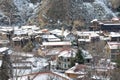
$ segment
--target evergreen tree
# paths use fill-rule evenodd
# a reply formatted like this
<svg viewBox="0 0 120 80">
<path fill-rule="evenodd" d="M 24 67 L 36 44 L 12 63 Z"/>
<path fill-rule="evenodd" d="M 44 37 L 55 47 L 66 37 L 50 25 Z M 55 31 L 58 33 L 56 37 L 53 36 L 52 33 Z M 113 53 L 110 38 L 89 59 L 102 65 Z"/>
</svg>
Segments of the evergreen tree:
<svg viewBox="0 0 120 80">
<path fill-rule="evenodd" d="M 73 58 L 71 58 L 71 66 L 72 68 L 75 64 L 76 63 L 83 64 L 84 62 L 84 60 L 82 56 L 82 52 L 79 48 L 78 50 L 75 57 Z"/>
<path fill-rule="evenodd" d="M 84 62 L 84 60 L 82 56 L 82 52 L 79 48 L 76 54 L 76 58 L 75 56 L 76 63 L 83 64 Z"/>
</svg>

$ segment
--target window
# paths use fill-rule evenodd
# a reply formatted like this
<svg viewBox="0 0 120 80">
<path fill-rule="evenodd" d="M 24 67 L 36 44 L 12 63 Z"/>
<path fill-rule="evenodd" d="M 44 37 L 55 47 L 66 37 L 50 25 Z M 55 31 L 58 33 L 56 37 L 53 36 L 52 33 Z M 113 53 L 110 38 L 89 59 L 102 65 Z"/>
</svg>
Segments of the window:
<svg viewBox="0 0 120 80">
<path fill-rule="evenodd" d="M 111 58 L 114 59 L 115 59 L 115 55 L 111 55 Z"/>
<path fill-rule="evenodd" d="M 72 66 L 68 65 L 69 68 Z"/>
<path fill-rule="evenodd" d="M 69 57 L 68 59 L 68 63 L 70 61 Z"/>
<path fill-rule="evenodd" d="M 117 49 L 113 49 L 112 48 L 111 53 L 117 53 L 118 50 Z"/>
<path fill-rule="evenodd" d="M 66 68 L 66 64 L 64 64 L 64 68 Z"/>
</svg>

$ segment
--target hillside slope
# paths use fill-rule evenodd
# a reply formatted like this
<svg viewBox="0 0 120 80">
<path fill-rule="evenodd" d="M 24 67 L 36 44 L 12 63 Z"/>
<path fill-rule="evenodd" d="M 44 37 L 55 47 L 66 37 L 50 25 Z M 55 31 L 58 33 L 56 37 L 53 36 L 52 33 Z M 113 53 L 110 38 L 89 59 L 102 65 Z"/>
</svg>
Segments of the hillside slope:
<svg viewBox="0 0 120 80">
<path fill-rule="evenodd" d="M 44 9 L 42 11 L 41 10 L 39 15 L 41 20 L 41 17 L 43 21 L 42 22 L 44 21 L 50 23 L 48 22 L 57 23 L 59 21 L 63 22 L 64 23 L 71 24 L 76 22 L 76 21 L 80 23 L 81 22 L 87 26 L 90 22 L 91 20 L 96 19 L 102 20 L 106 19 L 110 19 L 117 16 L 114 14 L 116 13 L 112 12 L 111 8 L 110 10 L 110 2 L 107 1 L 109 0 L 89 0 L 89 3 L 87 0 L 87 2 L 84 0 L 54 0 L 48 1 L 50 0 L 45 0 L 47 2 L 47 6 L 44 6 Z M 83 26 L 85 25 L 81 25 L 79 26 Z M 42 1 L 44 2 L 44 0 Z"/>
<path fill-rule="evenodd" d="M 17 26 L 28 24 L 34 24 L 43 26 L 50 23 L 56 24 L 57 22 L 61 22 L 64 24 L 73 24 L 75 23 L 80 26 L 85 26 L 89 25 L 89 24 L 91 20 L 96 18 L 97 19 L 103 20 L 104 19 L 111 19 L 112 17 L 116 17 L 115 13 L 113 12 L 112 12 L 111 8 L 115 9 L 113 8 L 119 7 L 120 3 L 120 0 L 85 0 L 0 0 L 0 25 L 19 25 Z M 112 2 L 110 3 L 109 1 L 110 1 Z"/>
</svg>

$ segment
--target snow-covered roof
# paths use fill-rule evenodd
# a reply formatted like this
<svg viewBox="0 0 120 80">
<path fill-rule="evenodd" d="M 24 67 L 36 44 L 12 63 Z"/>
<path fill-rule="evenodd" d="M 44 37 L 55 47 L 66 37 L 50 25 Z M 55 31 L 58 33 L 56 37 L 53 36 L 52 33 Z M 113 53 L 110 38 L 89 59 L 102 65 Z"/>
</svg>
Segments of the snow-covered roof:
<svg viewBox="0 0 120 80">
<path fill-rule="evenodd" d="M 1 53 L 9 49 L 8 47 L 4 47 L 0 48 L 0 53 Z"/>
<path fill-rule="evenodd" d="M 24 30 L 20 29 L 18 30 L 14 30 L 14 34 L 17 35 L 23 35 L 28 33 L 28 30 Z"/>
<path fill-rule="evenodd" d="M 96 33 L 91 33 L 90 36 L 93 37 L 98 37 L 100 36 Z"/>
<path fill-rule="evenodd" d="M 23 26 L 20 28 L 18 28 L 18 27 L 14 29 L 14 34 L 17 35 L 21 35 L 25 34 L 32 35 L 41 33 L 43 32 L 39 30 L 39 27 L 37 27 L 34 25 L 32 26 Z"/>
<path fill-rule="evenodd" d="M 82 55 L 84 59 L 92 59 L 93 58 L 91 54 L 87 51 L 85 50 L 80 50 L 82 51 Z"/>
<path fill-rule="evenodd" d="M 25 63 L 26 62 L 22 63 L 23 62 L 19 63 L 15 62 L 17 63 L 12 63 L 13 67 L 31 67 L 32 65 L 32 64 L 27 62 Z"/>
<path fill-rule="evenodd" d="M 69 33 L 66 29 L 63 34 L 65 37 L 69 34 L 70 34 L 70 31 Z"/>
<path fill-rule="evenodd" d="M 120 33 L 115 32 L 111 32 L 109 36 L 112 37 L 120 37 Z"/>
<path fill-rule="evenodd" d="M 7 44 L 11 41 L 8 40 L 0 40 L 0 44 Z"/>
<path fill-rule="evenodd" d="M 115 21 L 119 21 L 119 18 L 115 17 L 113 17 L 112 20 Z"/>
<path fill-rule="evenodd" d="M 20 41 L 24 38 L 22 37 L 13 37 L 12 40 L 15 41 Z"/>
<path fill-rule="evenodd" d="M 9 49 L 7 54 L 12 54 L 14 52 L 10 49 Z"/>
<path fill-rule="evenodd" d="M 81 41 L 85 42 L 83 41 L 87 42 L 90 42 L 92 40 L 90 39 L 78 39 L 78 41 L 83 42 Z"/>
<path fill-rule="evenodd" d="M 66 73 L 77 74 L 82 75 L 86 74 L 85 69 L 86 68 L 88 67 L 85 65 L 79 64 L 81 65 L 77 64 L 79 65 L 76 65 L 64 72 Z"/>
<path fill-rule="evenodd" d="M 109 42 L 107 43 L 110 49 L 116 49 L 120 48 L 120 42 Z"/>
<path fill-rule="evenodd" d="M 51 39 L 48 39 L 49 42 L 60 41 L 62 40 L 58 38 L 53 39 L 55 38 Z"/>
<path fill-rule="evenodd" d="M 14 52 L 13 55 L 21 56 L 28 57 L 33 57 L 34 55 L 34 54 L 22 52 Z"/>
<path fill-rule="evenodd" d="M 71 44 L 71 42 L 43 42 L 42 45 L 45 46 L 70 46 Z"/>
<path fill-rule="evenodd" d="M 91 23 L 96 22 L 99 20 L 97 19 L 93 19 L 91 22 Z"/>
<path fill-rule="evenodd" d="M 41 68 L 47 66 L 48 64 L 47 59 L 34 57 L 33 58 L 29 58 L 25 60 L 28 61 L 29 61 L 33 63 L 34 64 L 35 63 L 37 67 L 40 67 L 38 68 L 42 67 Z"/>
<path fill-rule="evenodd" d="M 55 39 L 58 38 L 54 35 L 43 35 L 42 38 L 44 38 L 51 39 L 51 38 Z"/>
<path fill-rule="evenodd" d="M 13 69 L 13 74 L 15 76 L 17 75 L 17 76 L 27 75 L 27 74 L 30 74 L 32 72 L 31 69 Z M 26 80 L 26 78 L 24 77 L 17 78 L 17 80 Z M 12 80 L 16 80 L 16 78 L 12 79 Z M 10 80 L 11 80 L 11 79 Z"/>
<path fill-rule="evenodd" d="M 62 36 L 62 30 L 56 29 L 51 31 L 50 32 L 50 33 L 55 34 L 59 36 Z M 69 33 L 66 29 L 63 33 L 63 37 L 64 35 L 66 37 L 70 32 Z"/>
<path fill-rule="evenodd" d="M 113 23 L 107 24 L 108 23 L 105 24 L 104 22 L 104 25 L 120 25 L 120 23 Z"/>
<path fill-rule="evenodd" d="M 47 53 L 46 55 L 50 56 L 48 55 L 54 55 L 52 56 L 57 55 L 58 55 L 60 51 L 60 49 L 58 48 L 53 48 L 52 50 L 50 49 Z"/>
<path fill-rule="evenodd" d="M 62 30 L 56 29 L 51 31 L 50 32 L 50 33 L 58 35 L 62 35 Z"/>
<path fill-rule="evenodd" d="M 98 33 L 99 33 L 101 32 L 95 31 L 81 31 L 83 32 L 77 31 L 78 36 L 86 36 L 95 37 L 99 37 Z"/>
<path fill-rule="evenodd" d="M 97 80 L 100 80 L 102 78 L 100 76 L 94 75 L 90 78 Z"/>
<path fill-rule="evenodd" d="M 0 48 L 0 53 L 5 54 L 4 52 L 7 51 L 6 53 L 8 54 L 12 54 L 14 52 L 12 50 L 7 47 L 4 47 Z"/>
<path fill-rule="evenodd" d="M 58 57 L 62 57 L 60 56 L 65 57 L 75 57 L 76 53 L 72 50 L 64 50 L 60 52 L 58 56 Z"/>
<path fill-rule="evenodd" d="M 13 27 L 8 27 L 0 26 L 0 31 L 4 31 L 5 32 L 9 31 L 13 31 Z"/>
<path fill-rule="evenodd" d="M 41 34 L 43 32 L 40 30 L 38 30 L 33 32 L 36 34 Z"/>
<path fill-rule="evenodd" d="M 39 30 L 40 28 L 35 25 L 30 25 L 32 26 L 28 25 L 30 26 L 24 25 L 26 26 L 21 26 L 21 29 L 25 30 L 26 29 Z"/>
<path fill-rule="evenodd" d="M 41 72 L 43 73 L 39 72 L 41 73 L 34 73 L 30 75 L 28 75 L 23 76 L 17 77 L 17 80 L 28 80 L 28 76 L 29 76 L 30 79 L 35 80 L 50 80 L 48 79 L 57 80 L 73 80 L 71 79 L 65 75 L 60 73 L 54 72 Z M 16 80 L 16 77 L 15 77 L 11 80 Z"/>
</svg>

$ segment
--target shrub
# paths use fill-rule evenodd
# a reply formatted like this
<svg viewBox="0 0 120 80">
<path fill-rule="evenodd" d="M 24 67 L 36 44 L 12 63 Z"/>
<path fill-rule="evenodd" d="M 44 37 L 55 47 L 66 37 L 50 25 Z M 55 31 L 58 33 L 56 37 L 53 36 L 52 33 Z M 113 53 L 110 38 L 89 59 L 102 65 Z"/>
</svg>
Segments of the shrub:
<svg viewBox="0 0 120 80">
<path fill-rule="evenodd" d="M 28 42 L 23 48 L 23 51 L 27 52 L 31 52 L 34 47 L 32 42 Z"/>
</svg>

